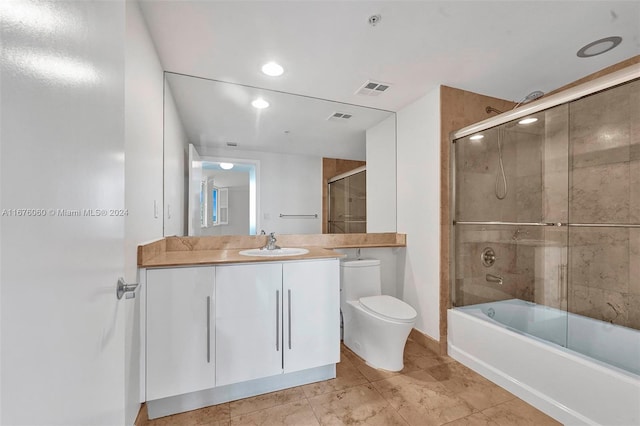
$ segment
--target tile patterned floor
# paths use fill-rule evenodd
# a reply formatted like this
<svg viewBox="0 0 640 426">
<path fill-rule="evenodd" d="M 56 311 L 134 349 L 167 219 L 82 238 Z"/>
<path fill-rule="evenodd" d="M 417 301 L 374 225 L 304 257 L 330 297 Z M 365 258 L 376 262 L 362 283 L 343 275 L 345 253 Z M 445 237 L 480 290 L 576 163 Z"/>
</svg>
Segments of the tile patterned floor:
<svg viewBox="0 0 640 426">
<path fill-rule="evenodd" d="M 419 426 L 438 425 L 459 426 L 502 425 L 506 426 L 519 425 L 560 425 L 556 421 L 452 359 L 448 357 L 442 357 L 409 339 L 405 351 L 405 367 L 401 372 L 393 373 L 374 369 L 366 365 L 359 357 L 343 346 L 341 361 L 337 366 L 337 379 L 307 385 L 144 422 L 141 426 L 257 425 L 291 425 L 295 426 L 320 425 L 378 425 L 382 426 L 403 425 Z"/>
</svg>

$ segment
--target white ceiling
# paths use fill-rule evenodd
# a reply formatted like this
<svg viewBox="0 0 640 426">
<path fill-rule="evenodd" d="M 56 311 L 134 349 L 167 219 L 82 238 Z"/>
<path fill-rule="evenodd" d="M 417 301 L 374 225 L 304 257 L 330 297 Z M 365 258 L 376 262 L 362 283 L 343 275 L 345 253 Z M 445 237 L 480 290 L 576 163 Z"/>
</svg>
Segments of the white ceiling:
<svg viewBox="0 0 640 426">
<path fill-rule="evenodd" d="M 392 111 L 397 111 L 441 84 L 518 102 L 535 89 L 548 92 L 615 63 L 640 54 L 640 1 L 357 1 L 272 1 L 140 0 L 141 8 L 165 71 Z M 195 92 L 172 87 L 184 125 L 193 144 L 222 146 L 225 141 L 238 141 L 239 148 L 286 152 L 303 151 L 303 144 L 295 144 L 303 139 L 308 153 L 343 158 L 362 158 L 364 150 L 363 133 L 353 139 L 358 146 L 331 151 L 319 135 L 326 134 L 328 124 L 323 116 L 323 127 L 302 125 L 291 115 L 303 107 L 295 107 L 286 114 L 277 114 L 264 109 L 262 121 L 257 120 L 255 110 L 245 103 L 253 118 L 251 122 L 238 110 L 222 110 Z M 595 40 L 616 35 L 624 39 L 617 48 L 600 56 L 584 59 L 575 56 L 581 47 Z M 377 97 L 354 94 L 368 80 L 390 83 L 392 87 Z M 259 70 L 267 61 L 276 61 L 286 69 L 282 77 L 268 77 Z M 368 17 L 379 13 L 382 19 L 375 27 L 368 24 Z M 267 124 L 266 117 L 279 120 Z"/>
</svg>

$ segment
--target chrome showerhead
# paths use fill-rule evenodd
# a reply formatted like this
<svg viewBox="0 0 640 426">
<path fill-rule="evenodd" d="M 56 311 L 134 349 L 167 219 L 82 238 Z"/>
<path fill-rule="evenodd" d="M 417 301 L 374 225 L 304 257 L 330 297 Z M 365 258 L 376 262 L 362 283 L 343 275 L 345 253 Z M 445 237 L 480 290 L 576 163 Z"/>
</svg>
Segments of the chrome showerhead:
<svg viewBox="0 0 640 426">
<path fill-rule="evenodd" d="M 537 90 L 538 91 L 534 91 L 525 96 L 524 100 L 520 103 L 526 103 L 537 99 L 543 96 L 544 96 L 544 92 Z"/>
<path fill-rule="evenodd" d="M 514 109 L 521 105 L 538 99 L 544 96 L 544 92 L 537 90 L 528 94 L 519 102 L 515 105 L 513 109 Z"/>
</svg>

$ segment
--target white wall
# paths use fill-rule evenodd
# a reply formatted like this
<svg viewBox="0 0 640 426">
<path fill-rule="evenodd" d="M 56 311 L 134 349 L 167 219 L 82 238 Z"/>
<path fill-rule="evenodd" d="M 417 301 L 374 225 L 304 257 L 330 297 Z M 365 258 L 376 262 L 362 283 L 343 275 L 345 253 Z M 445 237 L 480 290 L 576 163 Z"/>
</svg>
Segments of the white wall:
<svg viewBox="0 0 640 426">
<path fill-rule="evenodd" d="M 367 232 L 371 233 L 380 232 L 396 232 L 396 225 L 396 114 L 392 115 L 377 125 L 367 130 L 366 135 L 367 190 Z"/>
<path fill-rule="evenodd" d="M 163 233 L 162 205 L 163 201 L 163 70 L 139 9 L 137 2 L 127 1 L 126 9 L 125 114 L 125 205 L 129 213 L 125 220 L 125 277 L 127 282 L 138 282 L 137 271 L 137 245 L 162 237 Z M 125 355 L 125 397 L 126 407 L 125 416 L 127 425 L 133 425 L 139 409 L 140 395 L 144 384 L 141 380 L 141 315 L 140 296 L 126 304 Z"/>
<path fill-rule="evenodd" d="M 120 425 L 124 423 L 124 308 L 129 301 L 115 299 L 117 277 L 124 271 L 124 216 L 109 216 L 109 210 L 124 209 L 124 122 L 125 2 L 0 2 L 0 39 L 3 45 L 0 60 L 0 194 L 0 209 L 45 209 L 47 216 L 0 216 L 0 311 L 1 425 Z M 107 209 L 107 216 L 63 216 L 57 210 Z M 20 11 L 18 21 L 11 10 Z"/>
<path fill-rule="evenodd" d="M 322 213 L 322 162 L 321 157 L 234 150 L 197 147 L 202 157 L 224 157 L 259 160 L 260 166 L 258 179 L 259 191 L 259 213 L 257 230 L 264 229 L 266 233 L 273 232 L 280 234 L 299 234 L 322 233 L 321 219 Z M 317 219 L 295 219 L 279 218 L 280 213 L 285 214 L 319 214 Z"/>
<path fill-rule="evenodd" d="M 180 119 L 169 85 L 165 85 L 164 136 L 164 155 L 165 159 L 164 180 L 164 236 L 179 235 L 187 235 L 186 219 L 188 215 L 186 201 L 186 195 L 188 191 L 188 146 L 189 142 L 185 131 Z"/>
<path fill-rule="evenodd" d="M 439 245 L 440 177 L 440 103 L 439 88 L 435 88 L 423 97 L 399 111 L 397 115 L 397 144 L 398 232 L 407 234 L 406 256 L 403 263 L 399 265 L 401 279 L 399 289 L 399 296 L 417 310 L 418 314 L 415 328 L 435 339 L 439 340 L 439 266 L 440 256 Z"/>
</svg>

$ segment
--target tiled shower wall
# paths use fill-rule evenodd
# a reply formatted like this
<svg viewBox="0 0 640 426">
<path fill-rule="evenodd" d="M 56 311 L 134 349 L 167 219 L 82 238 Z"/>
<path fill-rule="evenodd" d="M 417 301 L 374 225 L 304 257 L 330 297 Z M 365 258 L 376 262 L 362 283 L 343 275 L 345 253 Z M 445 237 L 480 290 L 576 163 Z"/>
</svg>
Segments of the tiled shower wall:
<svg viewBox="0 0 640 426">
<path fill-rule="evenodd" d="M 458 141 L 456 148 L 456 221 L 542 222 L 588 224 L 616 224 L 620 227 L 557 227 L 464 225 L 456 227 L 456 284 L 452 298 L 457 306 L 511 298 L 533 301 L 613 323 L 640 329 L 640 228 L 623 227 L 629 224 L 640 224 L 640 82 L 634 82 L 539 113 L 537 126 L 525 127 L 510 123 L 484 132 L 482 142 Z M 497 137 L 501 137 L 503 160 L 509 191 L 505 200 L 498 200 L 495 194 L 496 176 L 499 172 Z M 482 265 L 480 255 L 484 247 L 492 247 L 496 253 L 496 263 L 488 268 Z M 487 282 L 486 273 L 503 277 L 504 285 Z"/>
</svg>

